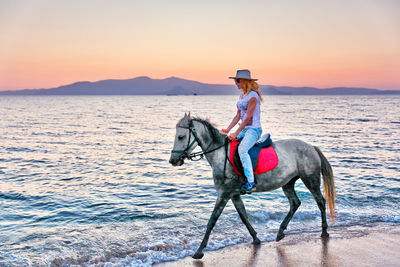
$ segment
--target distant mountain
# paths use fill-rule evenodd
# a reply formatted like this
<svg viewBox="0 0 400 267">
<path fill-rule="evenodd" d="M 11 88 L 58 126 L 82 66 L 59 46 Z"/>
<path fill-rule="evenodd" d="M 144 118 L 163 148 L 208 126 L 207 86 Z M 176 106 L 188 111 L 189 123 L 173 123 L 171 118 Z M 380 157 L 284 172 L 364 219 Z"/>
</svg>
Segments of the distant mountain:
<svg viewBox="0 0 400 267">
<path fill-rule="evenodd" d="M 271 86 L 267 86 L 262 89 L 264 94 L 273 94 L 296 95 L 365 95 L 388 94 L 400 94 L 400 90 L 383 90 L 364 88 L 340 87 L 331 88 L 323 89 L 319 89 L 311 87 L 283 87 Z"/>
<path fill-rule="evenodd" d="M 137 78 L 121 80 L 112 79 L 93 82 L 84 81 L 49 89 L 31 89 L 12 91 L 0 91 L 0 95 L 195 95 L 224 95 L 237 94 L 237 88 L 233 85 L 209 84 L 173 77 L 162 79 L 152 79 L 146 76 L 137 77 Z M 283 87 L 268 85 L 260 85 L 260 88 L 263 93 L 269 95 L 359 95 L 382 94 L 400 94 L 400 90 L 382 90 L 363 88 L 352 88 L 342 87 L 321 89 L 310 87 Z"/>
</svg>

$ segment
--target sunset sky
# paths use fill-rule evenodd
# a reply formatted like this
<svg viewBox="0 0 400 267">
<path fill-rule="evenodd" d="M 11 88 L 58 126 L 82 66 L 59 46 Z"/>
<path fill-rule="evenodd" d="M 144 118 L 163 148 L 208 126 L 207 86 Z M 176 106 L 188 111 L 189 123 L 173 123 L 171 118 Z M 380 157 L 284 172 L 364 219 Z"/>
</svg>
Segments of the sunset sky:
<svg viewBox="0 0 400 267">
<path fill-rule="evenodd" d="M 213 1 L 205 0 L 201 1 L 173 0 L 168 1 L 100 0 L 67 1 L 63 0 L 0 0 L 0 90 L 12 90 L 32 88 L 49 88 L 80 81 L 95 81 L 105 79 L 126 79 L 144 75 L 153 78 L 166 78 L 172 76 L 208 83 L 232 83 L 227 77 L 235 74 L 236 69 L 249 68 L 262 85 L 312 86 L 322 88 L 342 86 L 400 90 L 400 0 L 358 0 L 336 1 L 307 0 L 301 1 Z"/>
</svg>

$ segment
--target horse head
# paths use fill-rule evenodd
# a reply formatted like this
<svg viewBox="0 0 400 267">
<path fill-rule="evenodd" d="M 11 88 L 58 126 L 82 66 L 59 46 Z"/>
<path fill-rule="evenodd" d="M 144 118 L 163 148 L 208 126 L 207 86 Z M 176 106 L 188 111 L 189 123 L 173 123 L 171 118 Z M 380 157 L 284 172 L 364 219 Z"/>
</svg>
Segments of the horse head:
<svg viewBox="0 0 400 267">
<path fill-rule="evenodd" d="M 171 152 L 171 156 L 169 162 L 174 166 L 180 166 L 184 164 L 184 160 L 194 149 L 197 145 L 197 142 L 195 138 L 192 133 L 191 124 L 191 120 L 190 113 L 188 114 L 185 113 L 184 117 L 177 123 L 176 128 L 176 132 L 173 149 Z"/>
</svg>

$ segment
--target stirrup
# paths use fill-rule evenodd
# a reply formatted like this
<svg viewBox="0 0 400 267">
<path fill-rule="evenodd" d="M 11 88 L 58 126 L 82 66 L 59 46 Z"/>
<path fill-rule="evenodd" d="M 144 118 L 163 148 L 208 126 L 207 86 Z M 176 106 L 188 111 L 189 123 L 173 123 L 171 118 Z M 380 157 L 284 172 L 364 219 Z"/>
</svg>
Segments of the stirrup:
<svg viewBox="0 0 400 267">
<path fill-rule="evenodd" d="M 244 186 L 241 187 L 241 191 L 248 192 L 250 192 L 251 194 L 252 189 L 256 187 L 256 185 L 253 181 L 252 183 L 247 182 Z"/>
</svg>

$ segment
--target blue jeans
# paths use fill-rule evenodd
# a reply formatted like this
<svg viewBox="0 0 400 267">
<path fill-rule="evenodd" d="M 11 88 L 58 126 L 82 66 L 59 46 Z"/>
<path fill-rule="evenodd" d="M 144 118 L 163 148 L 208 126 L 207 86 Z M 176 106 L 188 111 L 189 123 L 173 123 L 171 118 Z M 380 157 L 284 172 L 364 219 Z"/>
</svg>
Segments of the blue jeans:
<svg viewBox="0 0 400 267">
<path fill-rule="evenodd" d="M 237 140 L 242 142 L 239 145 L 238 151 L 241 162 L 243 166 L 244 172 L 244 174 L 249 182 L 254 182 L 254 177 L 253 168 L 250 156 L 249 156 L 248 152 L 255 144 L 260 137 L 262 132 L 262 128 L 246 128 L 241 131 L 237 137 Z"/>
</svg>

